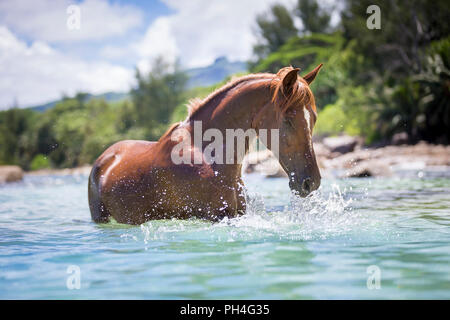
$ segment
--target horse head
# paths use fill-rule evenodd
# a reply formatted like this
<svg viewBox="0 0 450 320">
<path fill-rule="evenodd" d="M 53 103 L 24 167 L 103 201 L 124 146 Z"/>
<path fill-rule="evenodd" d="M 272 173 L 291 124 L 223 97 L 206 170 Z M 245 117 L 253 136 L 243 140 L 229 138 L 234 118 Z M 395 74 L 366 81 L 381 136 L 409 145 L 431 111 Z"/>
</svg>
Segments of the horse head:
<svg viewBox="0 0 450 320">
<path fill-rule="evenodd" d="M 300 196 L 305 197 L 320 186 L 321 178 L 313 147 L 312 138 L 312 134 L 315 123 L 317 119 L 316 107 L 314 97 L 309 86 L 315 78 L 322 65 L 322 63 L 312 71 L 303 77 L 298 76 L 299 69 L 289 67 L 283 68 L 278 72 L 273 85 L 274 92 L 272 102 L 272 108 L 276 110 L 274 119 L 270 120 L 276 122 L 276 126 L 279 130 L 279 136 L 278 157 L 281 165 L 289 177 L 289 185 L 291 189 L 297 192 Z"/>
</svg>

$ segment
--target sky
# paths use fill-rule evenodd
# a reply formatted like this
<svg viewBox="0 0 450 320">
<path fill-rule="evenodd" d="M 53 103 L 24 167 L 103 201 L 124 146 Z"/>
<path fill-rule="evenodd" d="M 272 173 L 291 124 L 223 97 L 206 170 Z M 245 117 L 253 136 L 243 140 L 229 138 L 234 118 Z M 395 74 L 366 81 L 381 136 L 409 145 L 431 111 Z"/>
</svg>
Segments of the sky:
<svg viewBox="0 0 450 320">
<path fill-rule="evenodd" d="M 282 3 L 292 8 L 296 0 L 170 0 L 130 1 L 85 0 L 81 1 L 59 0 L 18 0 L 10 1 L 0 0 L 0 109 L 7 109 L 14 105 L 21 107 L 36 105 L 58 99 L 64 94 L 69 96 L 81 91 L 97 94 L 112 91 L 126 92 L 134 85 L 135 66 L 145 72 L 150 71 L 150 63 L 156 56 L 162 56 L 169 62 L 179 61 L 183 69 L 210 65 L 218 56 L 225 56 L 231 61 L 245 61 L 251 57 L 252 47 L 256 40 L 255 31 L 255 19 L 257 14 L 267 11 L 273 3 Z"/>
</svg>

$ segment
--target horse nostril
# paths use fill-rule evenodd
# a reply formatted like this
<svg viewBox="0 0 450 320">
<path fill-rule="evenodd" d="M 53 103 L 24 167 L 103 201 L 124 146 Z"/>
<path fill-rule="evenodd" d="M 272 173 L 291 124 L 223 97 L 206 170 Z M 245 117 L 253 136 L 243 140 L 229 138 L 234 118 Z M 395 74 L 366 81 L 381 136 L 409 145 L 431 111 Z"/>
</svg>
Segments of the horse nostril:
<svg viewBox="0 0 450 320">
<path fill-rule="evenodd" d="M 310 193 L 312 189 L 313 183 L 311 178 L 307 178 L 303 180 L 302 185 L 302 190 L 305 192 Z"/>
</svg>

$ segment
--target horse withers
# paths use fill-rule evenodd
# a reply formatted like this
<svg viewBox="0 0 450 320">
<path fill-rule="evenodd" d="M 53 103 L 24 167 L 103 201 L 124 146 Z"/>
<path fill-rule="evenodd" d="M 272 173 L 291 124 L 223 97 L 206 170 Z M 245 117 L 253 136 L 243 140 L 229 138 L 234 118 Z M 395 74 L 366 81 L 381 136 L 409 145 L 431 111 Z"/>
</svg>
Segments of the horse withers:
<svg viewBox="0 0 450 320">
<path fill-rule="evenodd" d="M 283 68 L 276 74 L 265 73 L 248 75 L 231 81 L 202 100 L 191 102 L 189 106 L 189 115 L 185 121 L 175 124 L 156 142 L 132 140 L 121 141 L 109 147 L 94 163 L 89 179 L 89 203 L 92 219 L 99 223 L 108 222 L 111 216 L 119 223 L 140 224 L 152 219 L 185 218 L 196 217 L 216 221 L 226 217 L 234 217 L 245 213 L 246 204 L 241 173 L 242 163 L 239 148 L 246 154 L 251 142 L 246 140 L 244 146 L 234 145 L 234 156 L 223 161 L 212 161 L 204 156 L 209 141 L 194 142 L 196 133 L 201 135 L 212 130 L 226 138 L 228 130 L 254 130 L 258 136 L 265 130 L 269 135 L 276 130 L 278 139 L 268 139 L 264 142 L 269 149 L 273 150 L 276 144 L 279 161 L 289 178 L 289 187 L 303 197 L 319 187 L 321 178 L 312 144 L 312 133 L 317 117 L 314 97 L 309 87 L 323 64 L 301 78 L 298 74 L 299 69 L 290 67 Z M 179 154 L 192 161 L 174 162 L 174 150 L 180 147 L 180 132 L 189 137 Z M 215 157 L 228 151 L 224 142 L 215 151 Z"/>
</svg>

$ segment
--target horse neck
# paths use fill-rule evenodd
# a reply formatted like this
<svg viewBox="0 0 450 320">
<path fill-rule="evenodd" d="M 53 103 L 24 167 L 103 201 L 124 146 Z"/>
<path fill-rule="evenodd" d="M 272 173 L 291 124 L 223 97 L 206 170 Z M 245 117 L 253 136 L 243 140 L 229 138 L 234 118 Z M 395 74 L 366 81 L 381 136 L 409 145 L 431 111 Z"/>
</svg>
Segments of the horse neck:
<svg viewBox="0 0 450 320">
<path fill-rule="evenodd" d="M 257 116 L 260 117 L 264 107 L 271 99 L 272 92 L 270 86 L 271 78 L 250 79 L 237 85 L 219 93 L 215 96 L 210 97 L 206 103 L 189 119 L 192 126 L 193 121 L 201 121 L 203 130 L 212 128 L 220 130 L 225 137 L 226 129 L 240 129 L 247 130 L 253 128 L 253 121 Z"/>
<path fill-rule="evenodd" d="M 240 129 L 252 136 L 259 134 L 258 130 L 264 128 L 254 127 L 255 119 L 262 117 L 270 117 L 275 118 L 274 114 L 270 114 L 273 110 L 269 107 L 268 102 L 271 106 L 272 92 L 270 85 L 271 79 L 254 79 L 233 88 L 220 93 L 212 98 L 196 112 L 194 116 L 190 118 L 189 125 L 194 132 L 198 129 L 198 124 L 194 123 L 201 120 L 202 128 L 202 136 L 207 129 L 217 129 L 221 131 L 225 148 L 227 141 L 227 129 L 237 130 Z M 240 179 L 241 174 L 242 158 L 240 158 L 238 148 L 238 143 L 233 143 L 234 147 L 234 159 L 233 164 L 216 165 L 217 170 L 227 172 L 230 177 L 235 177 Z M 244 151 L 244 156 L 248 153 L 250 144 L 254 141 L 248 140 L 245 142 Z M 211 142 L 209 141 L 203 141 L 203 149 Z M 226 153 L 224 149 L 224 160 Z"/>
</svg>

